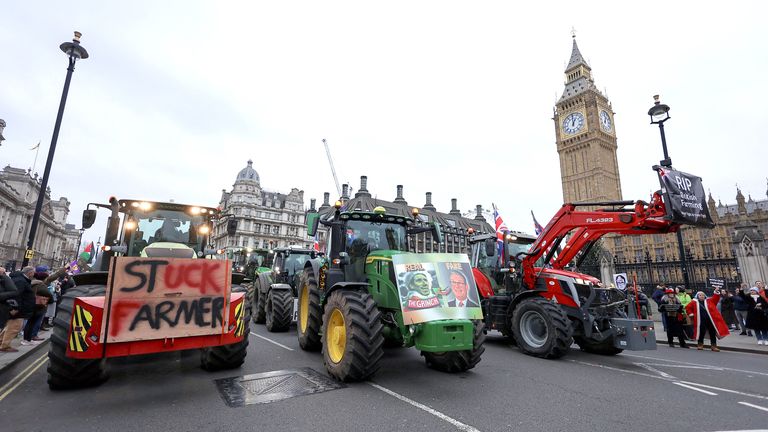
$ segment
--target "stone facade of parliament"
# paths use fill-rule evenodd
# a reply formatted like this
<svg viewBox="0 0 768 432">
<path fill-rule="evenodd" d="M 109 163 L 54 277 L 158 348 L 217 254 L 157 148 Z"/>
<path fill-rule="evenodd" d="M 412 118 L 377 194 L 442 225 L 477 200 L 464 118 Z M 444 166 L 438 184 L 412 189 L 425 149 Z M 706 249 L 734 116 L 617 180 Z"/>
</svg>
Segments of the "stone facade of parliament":
<svg viewBox="0 0 768 432">
<path fill-rule="evenodd" d="M 583 202 L 614 201 L 622 199 L 620 178 L 617 159 L 617 135 L 611 103 L 596 87 L 591 74 L 591 69 L 582 56 L 574 38 L 570 60 L 565 71 L 565 89 L 554 110 L 554 120 L 557 150 L 559 155 L 564 202 L 578 203 Z M 755 280 L 768 278 L 768 238 L 768 199 L 762 200 L 745 199 L 741 191 L 736 190 L 736 204 L 723 205 L 709 196 L 708 205 L 716 227 L 712 229 L 683 226 L 682 231 L 688 260 L 738 259 L 738 275 L 714 274 L 711 266 L 688 268 L 693 280 L 704 281 L 709 277 L 721 277 L 744 281 L 753 284 Z M 602 243 L 603 247 L 616 263 L 662 262 L 679 260 L 677 238 L 673 233 L 664 235 L 605 236 Z M 669 279 L 681 280 L 680 274 L 657 273 L 650 277 L 659 282 Z"/>
</svg>

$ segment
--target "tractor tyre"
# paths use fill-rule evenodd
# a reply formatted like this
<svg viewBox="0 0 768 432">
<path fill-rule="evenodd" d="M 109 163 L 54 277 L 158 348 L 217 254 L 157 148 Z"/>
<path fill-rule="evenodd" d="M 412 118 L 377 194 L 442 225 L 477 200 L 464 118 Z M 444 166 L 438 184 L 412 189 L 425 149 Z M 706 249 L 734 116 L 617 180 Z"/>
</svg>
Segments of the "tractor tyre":
<svg viewBox="0 0 768 432">
<path fill-rule="evenodd" d="M 293 297 L 290 290 L 276 289 L 271 289 L 268 294 L 266 305 L 266 327 L 269 332 L 283 332 L 288 330 L 292 321 L 293 309 Z"/>
<path fill-rule="evenodd" d="M 58 309 L 51 335 L 48 355 L 49 359 L 47 369 L 48 376 L 47 381 L 50 389 L 57 390 L 80 388 L 98 385 L 107 380 L 106 359 L 74 359 L 66 356 L 67 346 L 71 343 L 75 346 L 81 346 L 85 345 L 84 333 L 69 333 L 73 310 L 75 297 L 105 296 L 105 285 L 83 285 L 70 288 L 63 297 Z M 88 313 L 82 310 L 74 319 L 87 331 L 93 323 L 88 323 Z"/>
<path fill-rule="evenodd" d="M 589 339 L 579 338 L 575 338 L 575 341 L 583 351 L 590 353 L 609 356 L 616 355 L 624 351 L 622 350 L 624 349 L 616 348 L 613 343 L 613 338 L 609 338 L 601 342 L 597 342 Z"/>
<path fill-rule="evenodd" d="M 440 352 L 422 352 L 428 367 L 441 371 L 450 373 L 463 372 L 473 368 L 478 364 L 485 349 L 484 344 L 486 337 L 484 322 L 480 320 L 473 321 L 474 325 L 473 346 L 471 350 Z"/>
<path fill-rule="evenodd" d="M 553 359 L 562 357 L 568 353 L 573 340 L 573 331 L 570 321 L 562 309 L 556 304 L 542 297 L 537 296 L 522 300 L 514 309 L 512 316 L 512 331 L 517 345 L 522 352 L 528 355 L 542 358 Z"/>
<path fill-rule="evenodd" d="M 201 349 L 201 368 L 207 371 L 215 371 L 238 368 L 244 363 L 247 354 L 247 350 L 249 343 L 249 324 L 251 320 L 251 308 L 247 307 L 246 302 L 243 302 L 240 311 L 236 312 L 236 334 L 243 334 L 242 341 L 227 345 L 214 346 Z M 241 313 L 244 314 L 241 320 L 239 316 Z"/>
<path fill-rule="evenodd" d="M 378 370 L 380 361 L 383 355 L 383 325 L 380 318 L 380 313 L 372 297 L 366 292 L 350 290 L 338 290 L 331 293 L 326 305 L 323 320 L 323 353 L 325 366 L 330 375 L 336 379 L 345 382 L 361 381 L 370 377 Z"/>
<path fill-rule="evenodd" d="M 268 273 L 260 273 L 254 282 L 253 309 L 253 322 L 257 324 L 264 324 L 266 321 L 266 293 L 271 283 Z"/>
<path fill-rule="evenodd" d="M 305 269 L 298 290 L 298 308 L 297 333 L 299 345 L 303 350 L 310 351 L 320 351 L 322 344 L 320 333 L 322 325 L 322 310 L 320 304 L 320 297 L 316 279 L 311 269 Z"/>
</svg>

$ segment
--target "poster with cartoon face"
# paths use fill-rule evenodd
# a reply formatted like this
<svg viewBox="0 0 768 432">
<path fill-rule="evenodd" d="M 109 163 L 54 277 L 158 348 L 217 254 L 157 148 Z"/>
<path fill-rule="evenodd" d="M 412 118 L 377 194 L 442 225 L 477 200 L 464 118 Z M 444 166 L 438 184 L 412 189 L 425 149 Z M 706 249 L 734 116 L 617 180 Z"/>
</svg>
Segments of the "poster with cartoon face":
<svg viewBox="0 0 768 432">
<path fill-rule="evenodd" d="M 461 254 L 409 254 L 393 255 L 393 261 L 405 325 L 423 322 L 447 319 L 483 319 L 479 296 L 467 255 Z"/>
</svg>

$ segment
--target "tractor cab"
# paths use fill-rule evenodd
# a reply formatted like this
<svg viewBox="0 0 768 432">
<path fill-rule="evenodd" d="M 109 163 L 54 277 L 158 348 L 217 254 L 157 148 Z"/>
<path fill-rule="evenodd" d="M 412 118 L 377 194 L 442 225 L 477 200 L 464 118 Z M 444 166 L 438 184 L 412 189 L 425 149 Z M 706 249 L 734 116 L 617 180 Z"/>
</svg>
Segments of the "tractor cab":
<svg viewBox="0 0 768 432">
<path fill-rule="evenodd" d="M 298 284 L 299 278 L 303 271 L 305 264 L 311 259 L 316 257 L 317 253 L 313 250 L 290 247 L 281 247 L 274 250 L 272 270 L 272 281 L 275 283 L 281 283 L 288 284 L 295 288 Z"/>
<path fill-rule="evenodd" d="M 471 250 L 470 259 L 480 291 L 485 295 L 497 294 L 519 290 L 520 286 L 522 270 L 520 257 L 529 251 L 532 244 L 537 238 L 521 232 L 506 233 L 504 241 L 504 249 L 499 249 L 497 234 L 478 234 L 470 237 Z M 505 273 L 510 273 L 516 277 L 506 278 Z"/>
</svg>

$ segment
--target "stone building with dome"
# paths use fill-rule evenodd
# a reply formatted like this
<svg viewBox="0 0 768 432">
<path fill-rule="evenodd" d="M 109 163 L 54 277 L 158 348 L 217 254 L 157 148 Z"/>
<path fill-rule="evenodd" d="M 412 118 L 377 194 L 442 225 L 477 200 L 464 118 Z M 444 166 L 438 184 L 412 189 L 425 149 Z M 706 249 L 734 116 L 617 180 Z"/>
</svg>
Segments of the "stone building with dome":
<svg viewBox="0 0 768 432">
<path fill-rule="evenodd" d="M 223 214 L 229 214 L 238 221 L 236 235 L 230 236 L 226 233 L 227 218 L 223 218 L 215 224 L 213 238 L 213 244 L 230 252 L 239 252 L 243 250 L 262 248 L 267 249 L 290 246 L 309 248 L 313 246 L 314 240 L 306 235 L 304 198 L 304 191 L 293 187 L 288 194 L 262 189 L 259 175 L 253 167 L 253 160 L 247 160 L 247 166 L 238 172 L 231 191 L 223 189 L 219 205 Z"/>
</svg>

